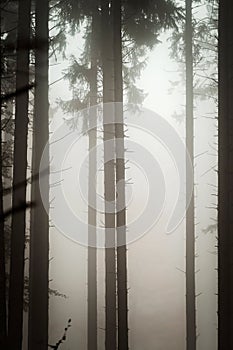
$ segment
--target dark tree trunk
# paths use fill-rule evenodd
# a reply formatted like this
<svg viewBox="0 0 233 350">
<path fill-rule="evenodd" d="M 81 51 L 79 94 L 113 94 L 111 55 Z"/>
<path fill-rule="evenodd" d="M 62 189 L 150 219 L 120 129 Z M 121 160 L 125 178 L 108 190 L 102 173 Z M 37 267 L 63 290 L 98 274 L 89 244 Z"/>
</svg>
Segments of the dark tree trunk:
<svg viewBox="0 0 233 350">
<path fill-rule="evenodd" d="M 113 123 L 114 121 L 114 110 L 112 104 L 114 101 L 114 81 L 113 48 L 113 25 L 112 10 L 109 9 L 109 0 L 102 0 L 102 36 L 103 40 L 102 49 L 103 79 L 103 103 L 104 139 L 104 172 L 105 224 L 106 245 L 105 254 L 106 291 L 105 301 L 106 299 L 106 318 L 105 316 L 106 328 L 105 350 L 116 350 L 116 253 L 115 230 L 115 213 L 110 202 L 115 202 L 115 154 L 114 145 L 115 127 Z M 107 159 L 112 159 L 108 161 Z"/>
<path fill-rule="evenodd" d="M 196 314 L 195 291 L 195 236 L 194 213 L 194 193 L 192 193 L 192 197 L 186 214 L 186 338 L 187 350 L 196 350 Z M 192 15 L 192 0 L 186 0 L 186 33 L 185 37 L 186 53 L 186 146 L 189 153 L 192 164 L 193 164 L 194 154 L 193 115 L 193 40 Z M 193 186 L 189 177 L 189 170 L 186 173 L 186 184 L 187 188 L 186 192 L 188 195 L 190 186 Z"/>
<path fill-rule="evenodd" d="M 6 339 L 6 285 L 5 254 L 5 250 L 4 227 L 4 221 L 2 218 L 0 221 L 0 347 L 4 347 Z M 3 219 L 3 190 L 2 169 L 2 104 L 0 100 L 0 215 Z M 0 76 L 0 91 L 2 94 L 1 74 L 2 76 L 2 49 L 1 36 L 0 38 L 0 65 L 1 69 Z"/>
<path fill-rule="evenodd" d="M 233 95 L 233 40 L 232 42 L 233 26 L 232 16 L 233 10 L 233 2 L 230 0 L 225 1 L 221 0 L 219 12 L 219 190 L 218 197 L 219 201 L 218 206 L 218 233 L 219 237 L 218 252 L 218 263 L 219 267 L 218 282 L 218 349 L 223 350 L 233 348 L 233 255 L 233 223 L 232 219 L 233 197 L 233 182 L 232 178 L 233 166 Z"/>
<path fill-rule="evenodd" d="M 13 212 L 12 223 L 11 250 L 10 282 L 9 291 L 9 305 L 8 328 L 9 349 L 20 350 L 22 345 L 23 308 L 24 276 L 24 259 L 25 237 L 25 214 L 26 192 L 27 158 L 27 145 L 28 123 L 28 89 L 24 93 L 16 95 L 15 131 L 14 144 L 14 158 L 13 181 L 13 187 L 22 182 L 23 185 L 13 191 L 13 209 L 22 206 L 22 210 Z M 29 86 L 29 58 L 30 36 L 30 0 L 19 1 L 18 29 L 17 52 L 16 91 Z"/>
<path fill-rule="evenodd" d="M 88 350 L 97 350 L 97 251 L 96 246 L 97 242 L 96 237 L 96 187 L 95 189 L 96 181 L 96 166 L 97 156 L 96 152 L 97 138 L 96 122 L 97 116 L 97 109 L 93 107 L 90 112 L 89 137 L 89 163 L 88 204 L 89 202 L 88 211 Z M 97 67 L 98 63 L 97 56 L 97 34 L 99 29 L 98 24 L 98 11 L 97 6 L 94 9 L 92 17 L 92 28 L 91 51 L 91 70 L 90 93 L 90 103 L 91 107 L 97 105 L 98 101 L 97 94 L 98 96 L 97 79 Z"/>
<path fill-rule="evenodd" d="M 35 208 L 32 209 L 31 224 L 30 249 L 29 286 L 29 322 L 28 329 L 29 335 L 28 344 L 29 350 L 47 350 L 48 346 L 48 296 L 49 262 L 49 222 L 48 218 L 49 204 L 49 149 L 45 147 L 49 138 L 49 120 L 48 111 L 49 109 L 48 96 L 48 20 L 49 16 L 48 11 L 48 0 L 36 0 L 36 27 L 35 31 L 36 35 L 35 63 L 35 100 L 34 111 L 33 134 L 33 148 L 32 171 L 32 177 L 43 171 L 41 178 L 40 185 L 38 179 L 32 183 L 32 201 L 35 202 Z M 40 164 L 44 150 L 45 150 L 43 161 L 43 169 L 40 169 Z M 44 202 L 42 202 L 40 187 L 42 188 Z"/>
<path fill-rule="evenodd" d="M 117 280 L 118 314 L 118 350 L 128 350 L 128 311 L 127 288 L 127 260 L 126 237 L 126 220 L 125 197 L 125 163 L 124 140 L 123 100 L 123 90 L 122 67 L 122 56 L 121 17 L 122 17 L 121 10 L 121 0 L 114 0 L 113 4 L 114 20 L 114 67 L 115 89 L 115 100 L 116 104 L 115 109 L 115 116 L 116 122 L 115 126 L 116 148 L 116 184 L 121 183 L 117 190 L 116 208 L 117 212 L 116 221 L 117 231 Z"/>
</svg>

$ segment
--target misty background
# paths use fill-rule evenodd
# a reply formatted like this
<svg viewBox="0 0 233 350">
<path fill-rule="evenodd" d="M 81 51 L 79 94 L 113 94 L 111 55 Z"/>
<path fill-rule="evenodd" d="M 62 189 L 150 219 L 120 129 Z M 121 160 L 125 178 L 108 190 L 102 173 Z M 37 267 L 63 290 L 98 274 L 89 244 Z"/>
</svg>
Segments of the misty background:
<svg viewBox="0 0 233 350">
<path fill-rule="evenodd" d="M 159 226 L 128 246 L 129 328 L 130 348 L 137 350 L 165 349 L 180 350 L 185 349 L 185 221 L 169 236 Z M 195 172 L 196 268 L 197 320 L 197 350 L 217 349 L 217 278 L 216 269 L 217 265 L 216 246 L 216 205 L 215 188 L 217 180 L 216 175 L 216 138 L 217 128 L 215 116 L 216 106 L 212 99 L 195 100 Z M 87 343 L 87 248 L 82 246 L 66 237 L 51 226 L 50 233 L 50 286 L 66 296 L 66 298 L 50 296 L 50 329 L 51 343 L 55 342 L 60 336 L 68 318 L 72 318 L 72 326 L 69 331 L 64 349 L 86 349 Z M 137 84 L 147 94 L 143 105 L 164 117 L 177 131 L 184 141 L 185 131 L 185 85 L 182 72 L 182 65 L 170 57 L 170 33 L 168 31 L 159 36 L 160 43 L 148 54 L 148 62 Z M 50 103 L 51 131 L 55 130 L 70 115 L 66 115 L 56 106 L 59 99 L 68 100 L 72 95 L 67 81 L 63 79 L 59 80 L 68 66 L 70 54 L 82 53 L 82 30 L 79 35 L 69 38 L 66 53 L 66 60 L 62 57 L 52 58 L 50 64 Z M 98 249 L 98 317 L 99 321 L 98 338 L 99 348 L 104 350 L 104 291 L 104 250 Z M 143 187 L 140 186 L 140 176 L 135 173 L 132 188 L 138 202 L 131 203 L 133 210 L 141 205 L 140 199 L 145 200 Z M 84 139 L 82 149 L 87 152 L 87 145 Z M 198 16 L 206 15 L 201 11 Z M 213 61 L 213 66 L 218 64 Z"/>
</svg>

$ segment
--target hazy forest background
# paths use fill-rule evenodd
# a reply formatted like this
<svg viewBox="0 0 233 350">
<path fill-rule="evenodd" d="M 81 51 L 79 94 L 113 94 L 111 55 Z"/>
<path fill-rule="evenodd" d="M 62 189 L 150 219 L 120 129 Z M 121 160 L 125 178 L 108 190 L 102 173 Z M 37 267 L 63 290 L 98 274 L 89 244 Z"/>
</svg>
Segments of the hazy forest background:
<svg viewBox="0 0 233 350">
<path fill-rule="evenodd" d="M 231 15 L 233 3 L 227 0 L 1 0 L 1 67 L 0 82 L 1 92 L 0 145 L 0 348 L 12 350 L 78 349 L 135 350 L 228 350 L 233 349 L 233 335 L 232 200 L 232 129 L 233 56 Z M 167 232 L 175 205 L 181 204 L 172 232 Z"/>
</svg>

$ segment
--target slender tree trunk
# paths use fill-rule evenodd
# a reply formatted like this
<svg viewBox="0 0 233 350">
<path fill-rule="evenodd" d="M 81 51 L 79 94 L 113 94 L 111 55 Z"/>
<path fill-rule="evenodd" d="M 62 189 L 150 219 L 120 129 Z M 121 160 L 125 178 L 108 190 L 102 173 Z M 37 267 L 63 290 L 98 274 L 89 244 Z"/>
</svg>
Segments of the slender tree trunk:
<svg viewBox="0 0 233 350">
<path fill-rule="evenodd" d="M 186 215 L 186 338 L 187 350 L 196 350 L 196 314 L 195 291 L 195 236 L 194 213 L 194 193 L 192 193 L 192 197 Z M 193 165 L 194 153 L 193 114 L 193 50 L 192 52 L 193 44 L 192 13 L 192 0 L 186 0 L 186 34 L 185 38 L 186 46 L 186 146 Z M 185 192 L 189 193 L 190 186 L 193 186 L 189 177 L 189 173 L 187 170 L 186 177 L 186 184 L 187 188 Z"/>
<path fill-rule="evenodd" d="M 118 350 L 128 350 L 128 311 L 127 288 L 127 260 L 126 237 L 126 219 L 125 196 L 125 163 L 124 140 L 123 100 L 123 90 L 122 67 L 122 48 L 121 25 L 121 0 L 114 0 L 113 6 L 114 18 L 114 61 L 115 83 L 115 103 L 116 101 L 115 112 L 116 123 L 115 127 L 116 147 L 116 173 L 117 195 L 116 204 L 117 214 L 116 218 L 117 222 L 116 224 L 117 228 L 117 285 L 118 307 Z"/>
<path fill-rule="evenodd" d="M 5 243 L 4 234 L 5 236 L 4 229 L 4 221 L 2 218 L 0 221 L 0 347 L 5 345 L 6 337 L 6 277 L 5 256 Z M 2 104 L 0 100 L 0 215 L 3 219 L 3 191 L 2 170 Z M 2 73 L 2 49 L 1 36 L 0 38 L 0 61 L 1 71 Z M 0 91 L 2 94 L 1 74 L 0 72 Z"/>
<path fill-rule="evenodd" d="M 35 76 L 35 99 L 34 112 L 33 135 L 33 148 L 32 175 L 35 176 L 43 171 L 40 183 L 36 179 L 32 184 L 32 201 L 35 202 L 35 208 L 32 209 L 31 224 L 30 249 L 29 284 L 29 305 L 28 346 L 29 350 L 47 350 L 48 346 L 48 296 L 49 262 L 49 221 L 48 217 L 49 205 L 49 150 L 45 147 L 49 138 L 49 121 L 48 110 L 49 108 L 48 97 L 48 20 L 49 16 L 48 11 L 48 0 L 36 0 L 36 25 Z M 43 169 L 40 169 L 40 164 L 44 150 L 43 165 Z M 44 202 L 42 202 L 40 187 L 43 192 L 43 196 Z"/>
<path fill-rule="evenodd" d="M 20 350 L 22 345 L 23 308 L 24 276 L 24 259 L 25 237 L 25 217 L 26 189 L 27 159 L 27 146 L 28 124 L 28 90 L 16 96 L 15 132 L 14 143 L 14 158 L 13 181 L 13 187 L 20 183 L 25 184 L 13 191 L 13 209 L 22 205 L 22 210 L 13 213 L 12 222 L 11 251 L 10 279 L 9 294 L 8 336 L 9 344 L 9 349 Z M 18 28 L 17 51 L 16 91 L 29 86 L 29 58 L 30 36 L 30 0 L 19 1 Z"/>
<path fill-rule="evenodd" d="M 97 251 L 96 246 L 97 242 L 96 237 L 96 187 L 95 189 L 96 181 L 96 166 L 97 156 L 96 152 L 97 138 L 96 122 L 97 114 L 97 110 L 93 107 L 90 112 L 89 137 L 89 163 L 88 204 L 89 202 L 88 211 L 88 350 L 97 350 Z M 97 6 L 92 16 L 92 28 L 91 51 L 91 70 L 90 93 L 90 103 L 91 107 L 97 105 L 98 101 L 97 94 L 98 94 L 97 81 L 97 40 L 96 36 L 99 29 L 97 23 L 98 10 Z"/>
<path fill-rule="evenodd" d="M 103 75 L 103 111 L 104 133 L 104 171 L 105 225 L 106 242 L 105 257 L 106 285 L 106 313 L 105 317 L 106 327 L 106 333 L 105 346 L 106 350 L 116 350 L 116 260 L 115 215 L 115 211 L 111 203 L 115 203 L 115 154 L 114 145 L 115 127 L 113 123 L 114 121 L 114 108 L 112 103 L 114 102 L 114 82 L 113 49 L 113 24 L 112 11 L 110 9 L 108 0 L 102 0 L 102 36 L 103 40 L 102 51 Z"/>
<path fill-rule="evenodd" d="M 219 242 L 218 247 L 218 263 L 219 267 L 218 282 L 218 350 L 233 349 L 233 254 L 233 223 L 232 219 L 233 197 L 233 182 L 232 178 L 233 166 L 233 139 L 232 135 L 233 129 L 233 68 L 232 64 L 233 60 L 233 43 L 232 39 L 233 29 L 232 15 L 233 11 L 233 3 L 231 0 L 221 1 L 219 11 L 219 154 L 218 152 L 219 168 L 218 217 L 218 238 Z"/>
</svg>

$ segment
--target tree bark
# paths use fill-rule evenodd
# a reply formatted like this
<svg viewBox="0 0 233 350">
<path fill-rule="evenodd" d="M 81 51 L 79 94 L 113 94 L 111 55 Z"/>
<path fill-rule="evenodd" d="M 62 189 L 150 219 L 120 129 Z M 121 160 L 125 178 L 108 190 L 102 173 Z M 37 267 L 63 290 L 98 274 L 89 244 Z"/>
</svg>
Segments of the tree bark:
<svg viewBox="0 0 233 350">
<path fill-rule="evenodd" d="M 90 93 L 90 106 L 91 108 L 90 113 L 89 134 L 88 132 L 89 140 L 89 163 L 88 196 L 88 204 L 89 202 L 88 211 L 88 350 L 97 350 L 97 276 L 97 250 L 96 246 L 97 242 L 96 235 L 96 187 L 95 189 L 96 181 L 96 166 L 97 156 L 96 152 L 97 140 L 96 120 L 97 116 L 97 109 L 92 106 L 96 106 L 98 102 L 97 73 L 97 67 L 98 63 L 97 56 L 97 34 L 99 29 L 98 24 L 98 9 L 96 5 L 93 11 L 92 20 L 91 56 L 91 70 Z"/>
<path fill-rule="evenodd" d="M 233 165 L 233 140 L 232 136 L 233 124 L 233 68 L 232 64 L 233 60 L 233 44 L 232 40 L 233 26 L 232 18 L 233 2 L 229 0 L 224 1 L 220 1 L 219 8 L 219 143 L 218 162 L 219 160 L 218 203 L 218 349 L 223 350 L 233 348 L 233 253 L 233 223 L 232 218 L 233 196 L 233 183 L 232 179 Z"/>
<path fill-rule="evenodd" d="M 31 217 L 31 225 L 29 275 L 29 313 L 28 336 L 28 346 L 29 350 L 47 350 L 48 346 L 48 307 L 49 263 L 49 220 L 48 216 L 49 206 L 49 149 L 45 147 L 49 139 L 49 117 L 48 112 L 49 108 L 48 97 L 48 39 L 49 35 L 48 28 L 49 13 L 47 0 L 36 0 L 36 26 L 35 31 L 36 39 L 35 60 L 35 100 L 34 111 L 33 134 L 33 148 L 32 171 L 32 177 L 40 173 L 40 163 L 44 152 L 43 161 L 43 174 L 40 180 L 36 179 L 32 184 L 32 201 L 35 202 L 35 206 L 32 210 Z M 42 200 L 40 189 L 42 185 L 44 203 Z"/>
<path fill-rule="evenodd" d="M 192 196 L 186 215 L 186 342 L 187 350 L 196 350 L 196 311 L 195 288 L 195 236 L 194 213 L 194 194 L 192 191 Z M 193 39 L 192 16 L 192 0 L 186 0 L 186 26 L 185 35 L 186 57 L 186 147 L 193 165 L 194 154 L 193 113 Z M 193 186 L 189 177 L 189 173 L 187 168 L 186 177 L 186 192 L 188 196 L 190 186 Z"/>
<path fill-rule="evenodd" d="M 28 89 L 25 92 L 16 96 L 15 130 L 14 145 L 14 155 L 13 184 L 14 188 L 18 183 L 25 183 L 21 187 L 14 190 L 12 202 L 14 208 L 22 206 L 22 210 L 13 213 L 12 220 L 11 253 L 10 278 L 9 295 L 8 324 L 8 343 L 9 349 L 20 350 L 22 345 L 23 308 L 24 276 L 24 259 L 25 237 L 25 214 L 26 192 L 27 156 L 28 115 Z M 17 91 L 29 85 L 29 64 L 30 30 L 30 0 L 26 0 L 19 2 L 18 25 L 17 52 L 16 87 Z"/>
<path fill-rule="evenodd" d="M 115 126 L 116 148 L 116 182 L 117 190 L 116 207 L 117 213 L 116 217 L 117 237 L 117 278 L 118 322 L 118 350 L 128 350 L 128 311 L 127 288 L 127 259 L 126 236 L 126 230 L 125 185 L 125 171 L 124 130 L 123 107 L 123 90 L 122 67 L 122 53 L 121 20 L 122 16 L 121 9 L 121 0 L 114 0 L 113 4 L 114 20 L 114 67 L 115 89 L 115 100 L 116 104 L 115 109 L 115 118 L 116 122 Z"/>
<path fill-rule="evenodd" d="M 115 203 L 115 154 L 114 145 L 115 128 L 113 123 L 114 121 L 114 110 L 113 106 L 114 98 L 114 87 L 113 44 L 113 26 L 112 9 L 110 9 L 108 0 L 102 0 L 102 53 L 103 75 L 103 111 L 104 133 L 104 181 L 105 217 L 105 232 L 106 238 L 105 261 L 106 285 L 106 294 L 105 299 L 106 303 L 105 308 L 106 308 L 105 323 L 106 321 L 105 346 L 106 350 L 116 350 L 116 249 L 115 226 L 115 209 L 112 213 L 112 206 L 110 202 Z"/>
<path fill-rule="evenodd" d="M 0 222 L 0 346 L 4 347 L 6 339 L 6 306 L 6 278 L 5 255 L 5 245 L 4 220 L 2 219 Z M 3 219 L 3 189 L 2 170 L 2 104 L 0 100 L 0 215 Z M 0 56 L 1 69 L 0 78 L 0 91 L 2 94 L 2 86 L 1 82 L 2 72 L 2 44 L 0 41 L 0 51 L 1 49 Z M 1 41 L 1 36 L 0 39 Z"/>
</svg>

